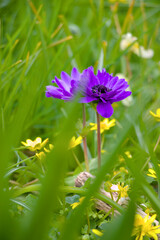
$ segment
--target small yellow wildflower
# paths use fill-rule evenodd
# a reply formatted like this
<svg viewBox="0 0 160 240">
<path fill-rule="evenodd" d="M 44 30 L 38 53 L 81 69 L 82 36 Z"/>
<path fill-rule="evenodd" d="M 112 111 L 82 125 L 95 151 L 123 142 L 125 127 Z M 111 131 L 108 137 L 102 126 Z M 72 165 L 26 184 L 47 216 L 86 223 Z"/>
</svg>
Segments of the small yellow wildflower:
<svg viewBox="0 0 160 240">
<path fill-rule="evenodd" d="M 46 155 L 45 154 L 42 150 L 41 152 L 37 153 L 36 154 L 37 158 L 41 160 L 45 158 Z"/>
<path fill-rule="evenodd" d="M 74 202 L 76 203 L 71 204 L 72 209 L 74 209 L 81 204 L 85 197 L 81 197 L 79 200 L 79 202 Z"/>
<path fill-rule="evenodd" d="M 73 148 L 82 143 L 82 137 L 80 136 L 77 138 L 76 139 L 74 135 L 70 141 L 69 145 L 69 149 Z"/>
<path fill-rule="evenodd" d="M 146 214 L 150 214 L 150 216 L 152 211 L 153 213 L 153 209 L 149 208 L 146 208 L 145 211 Z M 152 215 L 153 215 L 153 214 L 152 213 Z"/>
<path fill-rule="evenodd" d="M 22 142 L 24 141 L 20 142 L 25 146 L 26 146 L 26 148 L 33 152 L 37 151 L 35 150 L 39 150 L 41 149 L 45 146 L 49 139 L 48 138 L 46 139 L 42 142 L 42 139 L 39 137 L 38 137 L 33 141 L 29 139 L 26 140 L 26 142 Z"/>
<path fill-rule="evenodd" d="M 132 158 L 132 156 L 130 152 L 131 151 L 126 151 L 125 154 L 128 158 Z M 122 162 L 126 161 L 125 160 L 124 157 L 120 155 L 119 157 L 119 161 Z"/>
<path fill-rule="evenodd" d="M 150 110 L 150 114 L 154 117 L 156 121 L 160 121 L 160 108 L 159 108 L 156 110 L 156 114 L 151 111 Z"/>
<path fill-rule="evenodd" d="M 38 153 L 36 153 L 36 156 L 41 160 L 45 158 L 46 154 L 44 153 L 48 153 L 54 148 L 53 144 L 49 144 L 49 149 L 48 149 L 44 147 L 44 151 L 42 151 Z"/>
<path fill-rule="evenodd" d="M 123 167 L 119 167 L 121 168 L 117 171 L 113 171 L 113 176 L 117 176 L 115 175 L 119 174 L 123 172 L 127 174 L 128 174 L 128 170 Z"/>
<path fill-rule="evenodd" d="M 149 169 L 148 170 L 149 173 L 147 175 L 154 178 L 157 178 L 156 173 L 154 169 L 151 168 Z"/>
<path fill-rule="evenodd" d="M 107 150 L 101 149 L 101 153 L 105 153 L 106 151 Z"/>
<path fill-rule="evenodd" d="M 124 173 L 128 174 L 128 170 L 126 168 L 122 167 L 120 167 L 120 172 L 124 172 Z"/>
<path fill-rule="evenodd" d="M 130 152 L 128 151 L 126 151 L 125 154 L 128 158 L 132 158 L 132 156 Z"/>
<path fill-rule="evenodd" d="M 156 214 L 155 214 L 151 217 L 150 218 L 148 213 L 143 219 L 141 215 L 137 214 L 136 214 L 135 218 L 134 227 L 132 234 L 132 236 L 136 236 L 136 239 L 134 240 L 143 240 L 143 237 L 146 236 L 147 236 L 154 239 L 154 240 L 158 240 L 157 234 L 159 234 L 160 232 L 160 225 L 154 226 L 151 224 L 155 221 L 156 217 Z"/>
<path fill-rule="evenodd" d="M 125 196 L 125 198 L 129 196 L 128 195 L 127 193 L 129 189 L 128 185 L 127 184 L 124 188 L 124 184 L 123 182 L 120 186 L 119 182 L 117 185 L 112 185 L 111 190 L 111 191 L 115 192 L 119 192 L 118 193 L 120 197 L 120 198 L 124 198 Z"/>
<path fill-rule="evenodd" d="M 120 197 L 120 198 L 127 197 L 128 197 L 128 194 L 127 193 L 129 189 L 129 187 L 127 184 L 124 188 L 124 183 L 120 184 L 122 185 L 118 184 L 118 186 Z"/>
<path fill-rule="evenodd" d="M 49 149 L 48 149 L 44 147 L 44 151 L 48 153 L 54 148 L 53 144 L 49 144 Z"/>
<path fill-rule="evenodd" d="M 120 155 L 119 158 L 120 163 L 124 162 L 125 161 L 124 157 Z"/>
<path fill-rule="evenodd" d="M 113 118 L 110 122 L 108 118 L 107 118 L 105 119 L 104 120 L 100 122 L 100 131 L 102 134 L 105 130 L 109 130 L 111 127 L 115 126 L 115 124 L 116 120 L 114 119 Z M 93 126 L 89 129 L 92 130 L 97 130 L 97 124 L 95 123 L 90 123 L 91 126 Z"/>
<path fill-rule="evenodd" d="M 96 235 L 101 237 L 103 234 L 103 233 L 96 229 L 92 229 L 92 232 Z"/>
</svg>

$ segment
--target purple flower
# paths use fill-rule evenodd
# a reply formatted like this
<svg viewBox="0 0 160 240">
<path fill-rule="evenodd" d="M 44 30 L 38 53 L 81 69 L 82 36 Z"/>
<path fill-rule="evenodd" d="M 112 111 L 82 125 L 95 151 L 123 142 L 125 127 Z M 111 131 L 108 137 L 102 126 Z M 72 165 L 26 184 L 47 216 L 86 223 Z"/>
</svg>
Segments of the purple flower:
<svg viewBox="0 0 160 240">
<path fill-rule="evenodd" d="M 60 99 L 68 101 L 73 99 L 74 95 L 77 93 L 78 87 L 78 83 L 81 75 L 76 68 L 73 68 L 70 76 L 66 73 L 65 72 L 61 72 L 61 79 L 58 79 L 56 76 L 55 78 L 52 82 L 57 84 L 58 86 L 58 87 L 50 85 L 48 86 L 46 86 L 46 97 L 51 97 Z"/>
<path fill-rule="evenodd" d="M 88 103 L 93 102 L 97 103 L 97 111 L 102 117 L 107 118 L 111 117 L 114 111 L 112 105 L 112 103 L 120 101 L 126 98 L 131 95 L 131 91 L 125 91 L 128 87 L 129 86 L 125 79 L 120 79 L 117 76 L 113 77 L 112 74 L 107 73 L 105 69 L 101 70 L 103 71 L 98 70 L 98 74 L 96 75 L 95 76 L 93 67 L 89 67 L 88 69 L 84 70 L 82 74 L 81 75 L 81 91 L 84 97 L 80 99 L 81 104 L 82 103 Z"/>
</svg>

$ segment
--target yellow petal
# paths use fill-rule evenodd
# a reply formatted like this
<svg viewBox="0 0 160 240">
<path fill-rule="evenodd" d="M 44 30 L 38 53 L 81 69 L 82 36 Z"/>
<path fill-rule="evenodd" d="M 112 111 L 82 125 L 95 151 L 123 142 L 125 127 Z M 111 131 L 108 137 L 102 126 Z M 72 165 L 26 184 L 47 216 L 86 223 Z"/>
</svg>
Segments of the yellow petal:
<svg viewBox="0 0 160 240">
<path fill-rule="evenodd" d="M 159 107 L 156 111 L 156 113 L 158 116 L 159 118 L 160 116 L 160 109 Z"/>
<path fill-rule="evenodd" d="M 74 135 L 70 141 L 69 145 L 69 149 L 73 148 L 82 143 L 82 137 L 80 136 L 76 139 Z"/>
<path fill-rule="evenodd" d="M 103 234 L 103 233 L 96 229 L 92 229 L 92 232 L 98 236 L 102 236 Z"/>
</svg>

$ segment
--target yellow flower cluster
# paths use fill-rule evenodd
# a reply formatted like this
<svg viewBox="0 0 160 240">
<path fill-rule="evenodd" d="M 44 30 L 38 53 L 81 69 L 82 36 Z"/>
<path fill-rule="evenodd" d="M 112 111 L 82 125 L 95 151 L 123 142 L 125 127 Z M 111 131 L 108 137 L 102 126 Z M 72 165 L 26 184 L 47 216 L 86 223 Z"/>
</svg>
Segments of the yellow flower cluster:
<svg viewBox="0 0 160 240">
<path fill-rule="evenodd" d="M 42 139 L 39 137 L 37 137 L 33 142 L 31 139 L 27 139 L 26 142 L 22 142 L 24 141 L 20 142 L 28 149 L 33 152 L 35 152 L 37 150 L 41 150 L 47 143 L 49 139 L 48 138 L 46 139 L 42 142 Z"/>
<path fill-rule="evenodd" d="M 146 236 L 147 236 L 155 240 L 158 240 L 157 234 L 159 234 L 160 232 L 160 225 L 154 226 L 152 224 L 155 220 L 156 219 L 156 215 L 154 214 L 151 218 L 148 213 L 143 219 L 142 216 L 138 214 L 137 213 L 135 217 L 134 228 L 132 234 L 132 236 L 136 236 L 136 239 L 134 240 L 143 240 L 143 237 Z"/>
<path fill-rule="evenodd" d="M 124 198 L 128 197 L 128 194 L 127 193 L 129 189 L 129 187 L 127 184 L 124 188 L 124 183 L 121 184 L 121 186 L 119 182 L 117 185 L 112 185 L 111 190 L 113 192 L 117 192 L 118 193 L 120 198 Z"/>
<path fill-rule="evenodd" d="M 49 144 L 49 149 L 48 149 L 45 147 L 49 140 L 48 138 L 43 141 L 42 140 L 40 137 L 37 137 L 33 142 L 31 139 L 27 139 L 26 142 L 21 141 L 23 142 L 21 142 L 26 148 L 27 149 L 31 151 L 37 153 L 35 154 L 39 159 L 43 159 L 45 156 L 45 151 L 46 153 L 51 151 L 53 149 L 53 145 L 51 144 Z M 39 151 L 41 150 L 43 149 L 43 151 Z"/>
<path fill-rule="evenodd" d="M 115 126 L 116 122 L 115 118 L 114 120 L 113 118 L 110 122 L 108 118 L 107 118 L 105 119 L 104 120 L 100 122 L 100 131 L 102 134 L 105 130 L 109 130 L 111 127 Z M 91 126 L 93 126 L 89 129 L 92 130 L 97 130 L 97 124 L 95 123 L 90 123 Z"/>
</svg>

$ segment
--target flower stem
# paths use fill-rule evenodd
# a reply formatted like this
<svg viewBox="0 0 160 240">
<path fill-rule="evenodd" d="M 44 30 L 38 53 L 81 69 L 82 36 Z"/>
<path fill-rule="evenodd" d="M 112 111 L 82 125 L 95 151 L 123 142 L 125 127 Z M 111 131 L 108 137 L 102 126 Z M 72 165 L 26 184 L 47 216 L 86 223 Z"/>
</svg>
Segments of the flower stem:
<svg viewBox="0 0 160 240">
<path fill-rule="evenodd" d="M 98 160 L 98 168 L 102 167 L 101 166 L 101 141 L 100 126 L 100 114 L 99 116 L 98 112 L 96 112 L 97 120 L 97 146 Z"/>
<path fill-rule="evenodd" d="M 89 164 L 87 150 L 87 140 L 85 136 L 83 139 L 84 156 L 85 164 L 86 167 L 86 171 L 89 172 Z M 83 105 L 83 129 L 86 125 L 86 115 L 85 108 L 85 104 L 81 104 Z"/>
</svg>

